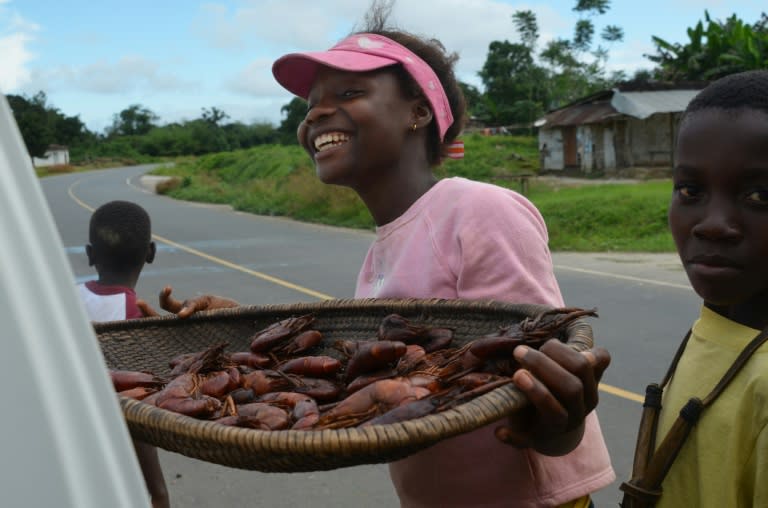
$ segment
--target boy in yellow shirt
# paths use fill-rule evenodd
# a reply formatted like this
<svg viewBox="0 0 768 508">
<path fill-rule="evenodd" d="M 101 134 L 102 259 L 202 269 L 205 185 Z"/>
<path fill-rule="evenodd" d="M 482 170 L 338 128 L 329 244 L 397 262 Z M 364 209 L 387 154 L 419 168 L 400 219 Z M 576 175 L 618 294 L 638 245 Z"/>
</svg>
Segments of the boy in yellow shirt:
<svg viewBox="0 0 768 508">
<path fill-rule="evenodd" d="M 703 300 L 701 313 L 679 351 L 664 382 L 650 386 L 644 415 L 652 415 L 654 403 L 661 403 L 657 426 L 652 424 L 653 416 L 645 416 L 639 437 L 633 479 L 621 487 L 626 492 L 622 507 L 768 507 L 768 345 L 764 342 L 768 332 L 768 71 L 753 71 L 728 76 L 709 85 L 689 105 L 682 119 L 675 152 L 674 189 L 668 215 L 672 235 L 692 287 Z M 642 449 L 641 442 L 649 442 L 647 451 Z M 725 375 L 735 365 L 732 375 Z"/>
</svg>

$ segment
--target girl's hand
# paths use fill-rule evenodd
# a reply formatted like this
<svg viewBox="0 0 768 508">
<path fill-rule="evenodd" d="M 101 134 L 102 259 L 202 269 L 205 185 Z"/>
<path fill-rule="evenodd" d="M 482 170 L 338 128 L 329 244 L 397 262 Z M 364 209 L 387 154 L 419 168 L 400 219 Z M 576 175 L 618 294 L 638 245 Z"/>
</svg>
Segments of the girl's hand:
<svg viewBox="0 0 768 508">
<path fill-rule="evenodd" d="M 610 363 L 610 354 L 603 348 L 595 348 L 581 353 L 554 338 L 545 343 L 538 351 L 521 345 L 513 351 L 515 358 L 521 366 L 513 375 L 513 382 L 529 399 L 531 407 L 510 418 L 508 425 L 496 428 L 496 437 L 504 442 L 517 447 L 530 447 L 545 455 L 563 455 L 574 449 L 580 441 L 584 431 L 584 419 L 598 404 L 598 385 L 603 373 Z"/>
<path fill-rule="evenodd" d="M 203 295 L 182 301 L 177 300 L 171 296 L 172 286 L 166 286 L 161 291 L 159 297 L 160 307 L 165 310 L 175 314 L 180 318 L 186 318 L 199 311 L 236 307 L 240 305 L 237 301 L 227 298 L 214 295 Z"/>
</svg>

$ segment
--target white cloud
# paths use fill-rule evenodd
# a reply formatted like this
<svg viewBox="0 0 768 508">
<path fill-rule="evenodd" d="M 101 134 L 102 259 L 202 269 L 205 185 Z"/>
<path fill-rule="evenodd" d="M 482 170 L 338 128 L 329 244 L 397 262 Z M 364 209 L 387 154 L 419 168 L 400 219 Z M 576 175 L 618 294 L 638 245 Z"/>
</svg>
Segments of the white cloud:
<svg viewBox="0 0 768 508">
<path fill-rule="evenodd" d="M 199 102 L 207 107 L 214 106 L 229 115 L 228 122 L 242 122 L 246 124 L 259 123 L 270 123 L 277 126 L 280 121 L 279 113 L 280 109 L 287 101 L 283 101 L 267 99 L 258 99 L 245 102 L 217 101 L 210 104 L 206 103 L 204 98 L 200 98 Z M 202 113 L 201 108 L 175 108 L 166 106 L 164 107 L 149 108 L 159 115 L 163 123 L 181 122 L 200 118 Z"/>
<path fill-rule="evenodd" d="M 99 61 L 80 67 L 68 65 L 55 67 L 51 69 L 37 69 L 32 72 L 31 80 L 36 88 L 48 90 L 74 90 L 102 94 L 122 94 L 137 91 L 156 93 L 190 90 L 197 84 L 177 77 L 171 73 L 161 71 L 159 64 L 139 56 L 125 56 L 114 62 Z"/>
<path fill-rule="evenodd" d="M 15 91 L 29 79 L 30 72 L 27 67 L 28 62 L 32 60 L 33 55 L 27 48 L 28 43 L 33 39 L 30 36 L 19 33 L 0 37 L 0 55 L 3 55 L 0 61 L 0 91 L 11 93 Z"/>
<path fill-rule="evenodd" d="M 606 67 L 609 71 L 614 71 L 623 70 L 629 79 L 635 71 L 643 69 L 650 70 L 656 65 L 643 55 L 655 53 L 655 48 L 651 41 L 630 40 L 618 47 L 610 50 L 609 57 Z"/>
<path fill-rule="evenodd" d="M 284 91 L 277 82 L 272 78 L 271 67 L 274 60 L 265 58 L 260 58 L 254 60 L 249 64 L 235 76 L 225 82 L 225 87 L 232 92 L 253 96 L 271 96 L 278 95 Z"/>
<path fill-rule="evenodd" d="M 231 10 L 220 4 L 207 4 L 202 7 L 199 15 L 192 28 L 194 34 L 202 38 L 213 47 L 221 49 L 262 50 L 267 51 L 277 45 L 299 48 L 321 48 L 328 45 L 329 37 L 333 40 L 348 31 L 353 23 L 364 12 L 366 5 L 356 0 L 334 0 L 315 4 L 300 0 L 249 0 L 241 2 L 240 7 Z"/>
<path fill-rule="evenodd" d="M 29 47 L 35 39 L 35 33 L 40 29 L 37 25 L 27 21 L 4 5 L 9 3 L 4 0 L 0 0 L 0 56 L 0 91 L 7 93 L 18 91 L 30 78 L 29 64 L 36 57 Z"/>
</svg>

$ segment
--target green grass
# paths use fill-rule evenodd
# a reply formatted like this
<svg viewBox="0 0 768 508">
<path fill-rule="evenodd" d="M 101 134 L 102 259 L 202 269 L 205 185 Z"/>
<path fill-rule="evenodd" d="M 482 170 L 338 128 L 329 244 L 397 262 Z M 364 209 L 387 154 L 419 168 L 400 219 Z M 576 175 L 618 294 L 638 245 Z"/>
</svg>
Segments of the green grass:
<svg viewBox="0 0 768 508">
<path fill-rule="evenodd" d="M 367 210 L 354 192 L 349 189 L 322 184 L 316 177 L 309 158 L 299 146 L 265 145 L 245 150 L 215 154 L 180 161 L 175 166 L 159 168 L 152 173 L 178 177 L 162 191 L 174 198 L 231 205 L 237 210 L 263 215 L 285 216 L 304 221 L 355 228 L 371 229 L 374 225 Z M 600 252 L 604 251 L 673 252 L 674 246 L 667 228 L 666 212 L 672 185 L 667 181 L 642 182 L 630 184 L 590 184 L 566 186 L 537 180 L 531 183 L 528 197 L 541 211 L 550 232 L 550 246 L 553 251 Z M 538 174 L 539 165 L 536 138 L 529 137 L 468 135 L 464 137 L 466 151 L 464 160 L 448 160 L 437 173 L 439 177 L 461 176 L 520 190 L 515 174 Z"/>
<path fill-rule="evenodd" d="M 667 211 L 671 190 L 670 182 L 644 182 L 633 184 L 586 185 L 581 187 L 556 190 L 548 189 L 534 189 L 529 197 L 542 213 L 549 229 L 551 249 L 557 251 L 577 251 L 592 252 L 615 251 L 654 252 L 674 252 L 674 246 L 667 225 Z"/>
</svg>

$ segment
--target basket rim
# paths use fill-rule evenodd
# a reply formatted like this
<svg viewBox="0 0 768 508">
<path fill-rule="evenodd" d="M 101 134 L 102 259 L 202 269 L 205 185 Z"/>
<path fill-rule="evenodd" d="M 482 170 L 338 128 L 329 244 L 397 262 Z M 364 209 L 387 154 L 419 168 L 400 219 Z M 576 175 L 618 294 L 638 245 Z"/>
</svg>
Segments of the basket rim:
<svg viewBox="0 0 768 508">
<path fill-rule="evenodd" d="M 144 436 L 159 432 L 169 432 L 184 439 L 203 438 L 210 444 L 235 447 L 236 453 L 246 455 L 279 454 L 293 458 L 322 455 L 337 456 L 341 447 L 346 454 L 361 455 L 359 461 L 349 457 L 344 466 L 372 463 L 371 453 L 385 457 L 404 448 L 412 448 L 414 452 L 447 438 L 471 431 L 500 420 L 528 405 L 527 397 L 511 383 L 444 411 L 395 423 L 338 429 L 310 430 L 263 430 L 224 426 L 213 421 L 202 420 L 163 409 L 120 395 L 119 401 L 130 428 Z M 135 320 L 94 323 L 96 334 L 154 326 L 181 326 L 198 321 L 209 321 L 250 318 L 325 311 L 354 312 L 378 311 L 383 312 L 427 311 L 438 308 L 443 312 L 459 312 L 506 315 L 517 318 L 556 308 L 548 305 L 504 302 L 492 300 L 431 299 L 334 299 L 308 303 L 249 305 L 197 313 L 183 320 L 172 314 Z M 567 324 L 568 345 L 581 352 L 593 346 L 591 327 L 582 317 Z M 232 463 L 218 462 L 227 466 Z"/>
<path fill-rule="evenodd" d="M 442 310 L 504 314 L 509 313 L 527 315 L 542 311 L 557 308 L 550 305 L 527 303 L 513 303 L 489 299 L 481 300 L 431 298 L 427 299 L 413 298 L 362 298 L 358 299 L 349 298 L 345 299 L 327 299 L 316 302 L 306 302 L 254 305 L 248 305 L 198 312 L 183 320 L 172 314 L 137 319 L 97 322 L 92 323 L 97 334 L 116 330 L 140 328 L 149 326 L 182 325 L 187 322 L 206 321 L 233 318 L 242 318 L 245 313 L 250 317 L 257 317 L 284 313 L 291 314 L 325 311 L 364 311 L 397 309 L 403 311 L 419 311 L 437 307 Z"/>
</svg>

